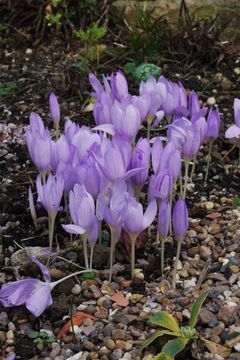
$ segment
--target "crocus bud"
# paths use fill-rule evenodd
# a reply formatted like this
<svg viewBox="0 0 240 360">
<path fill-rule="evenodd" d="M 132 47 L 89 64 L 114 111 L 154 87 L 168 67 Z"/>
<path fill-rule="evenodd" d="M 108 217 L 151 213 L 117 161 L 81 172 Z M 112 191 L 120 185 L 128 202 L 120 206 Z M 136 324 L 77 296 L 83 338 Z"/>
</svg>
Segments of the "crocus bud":
<svg viewBox="0 0 240 360">
<path fill-rule="evenodd" d="M 173 227 L 174 233 L 177 238 L 182 241 L 186 235 L 188 227 L 188 211 L 187 206 L 185 200 L 181 199 L 179 199 L 176 203 L 173 210 Z"/>
<path fill-rule="evenodd" d="M 169 228 L 170 218 L 170 204 L 165 200 L 163 200 L 160 204 L 159 208 L 158 221 L 158 230 L 160 238 L 163 238 L 167 237 Z"/>
<path fill-rule="evenodd" d="M 117 100 L 121 101 L 121 99 L 122 99 L 128 95 L 128 86 L 127 81 L 124 75 L 121 71 L 118 71 L 116 75 L 112 74 L 111 77 L 111 86 L 113 95 Z"/>
<path fill-rule="evenodd" d="M 50 111 L 52 119 L 55 123 L 58 123 L 60 120 L 60 110 L 57 98 L 55 94 L 53 93 L 51 93 L 49 97 L 49 101 Z"/>
<path fill-rule="evenodd" d="M 214 140 L 218 137 L 220 128 L 220 116 L 218 108 L 211 108 L 208 115 L 207 122 L 207 128 L 206 137 L 210 140 Z"/>
</svg>

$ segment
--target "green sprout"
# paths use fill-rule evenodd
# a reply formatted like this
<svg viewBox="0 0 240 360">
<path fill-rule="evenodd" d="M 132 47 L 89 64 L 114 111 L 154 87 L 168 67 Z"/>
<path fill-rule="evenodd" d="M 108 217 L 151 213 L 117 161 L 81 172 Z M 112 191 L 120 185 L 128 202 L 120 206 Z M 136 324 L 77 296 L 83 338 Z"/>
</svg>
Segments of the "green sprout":
<svg viewBox="0 0 240 360">
<path fill-rule="evenodd" d="M 41 332 L 34 331 L 30 331 L 27 333 L 27 337 L 31 339 L 33 339 L 34 342 L 38 344 L 43 344 L 41 345 L 45 346 L 52 343 L 56 341 L 56 339 L 54 335 L 50 335 L 45 331 L 39 331 Z"/>
<path fill-rule="evenodd" d="M 141 348 L 141 351 L 159 337 L 165 335 L 169 335 L 177 338 L 176 339 L 170 340 L 163 346 L 162 351 L 153 360 L 173 360 L 177 354 L 181 352 L 190 341 L 195 341 L 198 337 L 198 333 L 195 327 L 202 306 L 204 302 L 208 295 L 208 291 L 203 292 L 193 304 L 191 309 L 191 313 L 188 326 L 180 327 L 178 323 L 172 315 L 168 313 L 163 311 L 155 313 L 150 319 L 151 324 L 152 323 L 160 326 L 165 329 L 156 331 L 153 335 L 144 342 Z"/>
</svg>

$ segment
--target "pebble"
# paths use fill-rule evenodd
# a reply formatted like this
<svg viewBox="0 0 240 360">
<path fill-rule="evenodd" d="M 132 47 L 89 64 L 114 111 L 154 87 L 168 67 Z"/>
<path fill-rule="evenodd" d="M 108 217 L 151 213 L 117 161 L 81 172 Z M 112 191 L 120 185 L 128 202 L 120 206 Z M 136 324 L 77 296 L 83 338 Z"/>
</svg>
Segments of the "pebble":
<svg viewBox="0 0 240 360">
<path fill-rule="evenodd" d="M 238 352 L 240 352 L 240 342 L 238 343 L 234 346 L 234 349 Z"/>
<path fill-rule="evenodd" d="M 111 360 L 120 360 L 123 355 L 123 351 L 121 349 L 117 349 L 113 351 L 109 358 Z"/>
<path fill-rule="evenodd" d="M 104 342 L 106 346 L 109 350 L 114 350 L 115 348 L 115 341 L 110 338 L 108 338 L 104 340 Z"/>
<path fill-rule="evenodd" d="M 49 356 L 50 356 L 51 359 L 55 359 L 57 355 L 58 356 L 61 352 L 61 346 L 57 343 L 52 343 L 52 351 L 51 351 Z"/>
<path fill-rule="evenodd" d="M 121 329 L 115 329 L 113 330 L 112 331 L 112 336 L 113 340 L 125 340 L 126 331 Z"/>
<path fill-rule="evenodd" d="M 122 360 L 131 360 L 132 358 L 131 354 L 129 353 L 125 353 L 123 357 L 119 359 Z"/>
<path fill-rule="evenodd" d="M 75 284 L 71 291 L 73 293 L 71 294 L 78 295 L 81 293 L 81 288 L 80 284 Z"/>
<path fill-rule="evenodd" d="M 215 315 L 210 311 L 203 307 L 200 312 L 199 316 L 199 320 L 203 325 L 207 325 L 210 321 L 215 321 L 217 320 Z"/>
<path fill-rule="evenodd" d="M 84 339 L 83 344 L 84 348 L 90 351 L 91 351 L 95 350 L 95 346 L 91 341 L 85 340 Z"/>
<path fill-rule="evenodd" d="M 212 106 L 214 106 L 216 103 L 216 99 L 213 97 L 209 97 L 207 100 L 207 105 Z"/>
</svg>

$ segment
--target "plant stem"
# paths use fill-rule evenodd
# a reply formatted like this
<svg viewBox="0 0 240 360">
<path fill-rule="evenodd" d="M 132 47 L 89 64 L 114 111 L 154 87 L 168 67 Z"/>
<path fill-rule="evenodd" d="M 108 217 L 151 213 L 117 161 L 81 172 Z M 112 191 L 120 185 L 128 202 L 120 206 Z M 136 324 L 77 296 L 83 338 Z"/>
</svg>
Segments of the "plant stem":
<svg viewBox="0 0 240 360">
<path fill-rule="evenodd" d="M 99 224 L 99 240 L 98 238 L 99 242 L 99 245 L 101 245 L 102 241 L 101 242 L 102 230 L 102 222 L 100 219 Z"/>
<path fill-rule="evenodd" d="M 129 234 L 129 235 L 131 242 L 131 278 L 134 279 L 135 262 L 135 250 L 136 240 L 138 235 L 134 234 Z"/>
<path fill-rule="evenodd" d="M 196 162 L 196 157 L 194 157 L 193 161 L 192 170 L 191 168 L 191 173 L 190 178 L 192 183 L 192 179 L 195 172 Z"/>
<path fill-rule="evenodd" d="M 207 184 L 208 177 L 209 171 L 209 169 L 211 157 L 211 151 L 213 142 L 211 141 L 210 140 L 209 146 L 209 150 L 207 160 L 207 167 L 205 177 L 204 184 L 204 188 Z"/>
<path fill-rule="evenodd" d="M 186 198 L 186 194 L 188 179 L 188 175 L 189 163 L 190 163 L 189 159 L 184 159 L 185 167 L 184 183 L 184 187 L 183 198 L 184 199 Z"/>
<path fill-rule="evenodd" d="M 179 180 L 180 190 L 180 197 L 183 198 L 183 189 L 182 176 L 182 172 L 180 172 Z"/>
<path fill-rule="evenodd" d="M 161 237 L 160 241 L 161 239 L 161 272 L 163 276 L 164 270 L 164 255 L 165 241 L 165 237 Z"/>
<path fill-rule="evenodd" d="M 113 261 L 115 249 L 116 244 L 115 237 L 115 227 L 114 229 L 111 225 L 110 227 L 111 237 L 110 254 L 110 265 L 109 282 L 113 281 L 112 280 L 112 275 Z"/>
<path fill-rule="evenodd" d="M 84 258 L 85 265 L 86 269 L 90 270 L 89 269 L 88 255 L 87 246 L 87 238 L 88 236 L 86 231 L 81 237 L 82 239 L 83 248 Z"/>
<path fill-rule="evenodd" d="M 177 240 L 178 240 L 177 248 L 177 252 L 174 265 L 173 277 L 172 282 L 172 287 L 174 291 L 176 287 L 176 281 L 177 267 L 180 255 L 181 246 L 182 242 L 182 240 L 178 238 Z"/>
<path fill-rule="evenodd" d="M 58 280 L 54 282 L 52 282 L 50 283 L 52 288 L 59 284 L 60 283 L 74 276 L 76 276 L 80 274 L 89 272 L 89 269 L 85 269 L 87 270 L 82 270 L 68 275 L 63 278 Z M 94 269 L 91 270 L 96 272 L 96 270 L 92 270 Z"/>
<path fill-rule="evenodd" d="M 55 223 L 56 213 L 52 212 L 49 212 L 48 214 L 49 232 L 49 252 L 47 262 L 47 266 L 49 265 L 52 251 L 53 243 L 54 231 L 54 227 Z"/>
<path fill-rule="evenodd" d="M 92 271 L 93 256 L 93 254 L 94 246 L 91 246 L 90 251 L 90 271 Z"/>
<path fill-rule="evenodd" d="M 147 138 L 149 141 L 150 137 L 150 124 L 148 120 L 147 122 Z"/>
<path fill-rule="evenodd" d="M 175 190 L 175 183 L 174 183 L 172 192 L 170 194 L 169 204 L 170 206 L 170 212 L 169 227 L 169 235 L 172 236 L 172 213 L 173 197 L 173 193 Z"/>
</svg>

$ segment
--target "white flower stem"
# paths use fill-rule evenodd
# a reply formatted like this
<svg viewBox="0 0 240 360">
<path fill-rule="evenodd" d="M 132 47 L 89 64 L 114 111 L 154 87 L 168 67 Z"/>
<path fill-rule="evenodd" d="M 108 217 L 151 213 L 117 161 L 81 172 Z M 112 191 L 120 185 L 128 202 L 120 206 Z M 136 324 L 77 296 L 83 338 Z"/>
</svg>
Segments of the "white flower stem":
<svg viewBox="0 0 240 360">
<path fill-rule="evenodd" d="M 49 212 L 48 214 L 49 230 L 49 252 L 47 262 L 47 266 L 48 266 L 50 261 L 52 250 L 53 245 L 54 229 L 56 214 L 55 212 Z"/>
<path fill-rule="evenodd" d="M 177 267 L 180 255 L 181 246 L 182 242 L 182 239 L 178 239 L 180 238 L 176 239 L 178 240 L 177 248 L 177 252 L 174 264 L 173 276 L 172 281 L 172 287 L 174 291 L 176 287 L 176 281 Z"/>
<path fill-rule="evenodd" d="M 163 276 L 164 268 L 164 257 L 165 241 L 165 237 L 161 237 L 161 272 Z"/>
<path fill-rule="evenodd" d="M 82 270 L 68 275 L 63 278 L 60 279 L 56 281 L 50 283 L 51 287 L 52 288 L 53 288 L 57 285 L 66 280 L 74 276 L 76 276 L 84 273 L 88 273 L 89 271 L 89 269 L 85 269 L 87 270 Z M 90 270 L 96 272 L 97 272 L 96 270 L 92 269 Z"/>
<path fill-rule="evenodd" d="M 207 165 L 205 177 L 204 184 L 204 188 L 207 184 L 208 177 L 209 171 L 209 169 L 211 157 L 211 151 L 213 142 L 211 141 L 210 140 L 209 146 L 209 150 L 207 158 Z"/>
<path fill-rule="evenodd" d="M 190 178 L 190 179 L 192 183 L 192 179 L 195 172 L 196 162 L 196 155 L 193 160 L 193 165 L 192 166 Z"/>
<path fill-rule="evenodd" d="M 110 226 L 111 238 L 110 255 L 110 267 L 109 278 L 109 282 L 113 281 L 112 280 L 112 272 L 113 266 L 114 256 L 116 245 L 118 241 L 115 237 L 116 232 L 116 228 Z"/>
<path fill-rule="evenodd" d="M 83 250 L 85 265 L 86 269 L 90 270 L 89 269 L 88 253 L 87 246 L 87 238 L 88 236 L 86 231 L 81 237 L 82 239 Z"/>
<path fill-rule="evenodd" d="M 92 271 L 93 257 L 94 246 L 91 246 L 90 251 L 90 271 Z"/>
<path fill-rule="evenodd" d="M 135 248 L 137 237 L 139 235 L 133 234 L 129 234 L 129 235 L 131 242 L 131 278 L 134 279 L 135 262 Z"/>
<path fill-rule="evenodd" d="M 188 175 L 189 163 L 190 163 L 189 159 L 184 159 L 185 167 L 184 183 L 183 199 L 187 198 L 186 197 L 186 193 L 188 181 Z"/>
<path fill-rule="evenodd" d="M 101 245 L 102 241 L 101 242 L 102 232 L 102 222 L 100 219 L 99 224 L 99 245 Z"/>
</svg>

